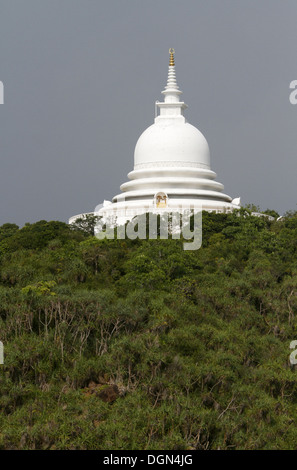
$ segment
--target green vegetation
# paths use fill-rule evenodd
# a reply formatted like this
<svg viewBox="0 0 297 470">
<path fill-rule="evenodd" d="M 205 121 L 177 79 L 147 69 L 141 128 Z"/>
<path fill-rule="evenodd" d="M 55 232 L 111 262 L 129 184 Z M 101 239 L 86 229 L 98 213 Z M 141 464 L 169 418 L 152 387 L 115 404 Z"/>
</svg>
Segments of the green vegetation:
<svg viewBox="0 0 297 470">
<path fill-rule="evenodd" d="M 297 366 L 289 364 L 290 342 L 297 339 L 297 213 L 289 213 L 279 222 L 247 215 L 243 209 L 239 214 L 203 214 L 203 247 L 196 251 L 183 251 L 181 240 L 98 240 L 90 234 L 90 227 L 81 225 L 72 229 L 64 223 L 43 221 L 20 228 L 13 224 L 0 226 L 0 339 L 4 345 L 4 365 L 0 365 L 0 449 L 145 449 L 176 450 L 191 449 L 297 449 Z"/>
</svg>

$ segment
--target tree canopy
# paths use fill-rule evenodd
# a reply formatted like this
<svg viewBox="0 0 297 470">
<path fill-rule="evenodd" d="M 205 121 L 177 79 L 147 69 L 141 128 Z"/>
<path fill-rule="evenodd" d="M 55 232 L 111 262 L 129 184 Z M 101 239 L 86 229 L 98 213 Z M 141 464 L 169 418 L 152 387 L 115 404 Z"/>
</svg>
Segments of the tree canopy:
<svg viewBox="0 0 297 470">
<path fill-rule="evenodd" d="M 16 224 L 3 224 L 0 230 L 0 340 L 4 346 L 4 364 L 0 366 L 0 449 L 127 449 L 131 450 L 240 449 L 296 449 L 295 426 L 297 419 L 297 369 L 289 361 L 291 341 L 297 339 L 297 213 L 291 213 L 279 220 L 252 216 L 248 210 L 230 214 L 203 213 L 203 246 L 197 251 L 183 251 L 183 240 L 99 240 L 90 234 L 93 221 L 74 227 L 55 221 L 42 221 L 19 228 Z"/>
</svg>

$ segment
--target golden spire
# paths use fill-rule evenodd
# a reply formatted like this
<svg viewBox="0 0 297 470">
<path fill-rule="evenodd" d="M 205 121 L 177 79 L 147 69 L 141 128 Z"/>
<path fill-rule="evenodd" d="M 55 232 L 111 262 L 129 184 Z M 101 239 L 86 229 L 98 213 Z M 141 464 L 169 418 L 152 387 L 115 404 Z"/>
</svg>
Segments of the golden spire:
<svg viewBox="0 0 297 470">
<path fill-rule="evenodd" d="M 172 48 L 170 48 L 169 51 L 170 57 L 169 66 L 174 66 L 175 64 L 174 58 L 175 50 Z"/>
</svg>

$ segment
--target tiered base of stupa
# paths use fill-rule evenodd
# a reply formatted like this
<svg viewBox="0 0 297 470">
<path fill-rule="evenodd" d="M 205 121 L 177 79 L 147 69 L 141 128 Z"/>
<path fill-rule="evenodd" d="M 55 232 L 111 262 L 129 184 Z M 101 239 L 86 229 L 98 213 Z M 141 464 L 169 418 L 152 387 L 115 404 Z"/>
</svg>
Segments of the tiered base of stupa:
<svg viewBox="0 0 297 470">
<path fill-rule="evenodd" d="M 223 193 L 224 186 L 215 180 L 216 176 L 215 172 L 205 168 L 178 166 L 171 167 L 158 165 L 155 169 L 151 167 L 136 169 L 128 174 L 130 181 L 123 184 L 120 189 L 122 193 L 114 197 L 112 202 L 106 201 L 103 206 L 97 213 L 105 219 L 111 218 L 121 223 L 126 220 L 129 220 L 135 216 L 148 212 L 160 213 L 167 212 L 177 212 L 181 213 L 188 209 L 196 211 L 201 210 L 228 213 L 240 208 L 240 203 L 238 199 L 232 201 L 231 197 Z"/>
</svg>

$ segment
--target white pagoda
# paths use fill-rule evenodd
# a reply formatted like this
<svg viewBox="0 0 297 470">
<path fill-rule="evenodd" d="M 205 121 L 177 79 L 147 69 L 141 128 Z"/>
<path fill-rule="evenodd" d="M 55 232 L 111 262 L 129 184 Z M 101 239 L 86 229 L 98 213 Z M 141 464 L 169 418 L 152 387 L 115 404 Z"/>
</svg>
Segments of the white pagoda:
<svg viewBox="0 0 297 470">
<path fill-rule="evenodd" d="M 210 155 L 208 143 L 202 133 L 195 127 L 187 122 L 184 116 L 184 112 L 187 106 L 180 98 L 182 92 L 177 85 L 175 69 L 174 50 L 170 49 L 170 59 L 167 85 L 162 93 L 165 97 L 163 102 L 156 101 L 156 116 L 153 124 L 144 131 L 137 141 L 134 154 L 134 169 L 128 175 L 129 181 L 121 185 L 121 193 L 117 195 L 110 201 L 105 201 L 97 214 L 105 219 L 110 219 L 122 221 L 132 219 L 135 215 L 139 215 L 153 210 L 159 212 L 180 212 L 184 206 L 191 207 L 200 204 L 203 210 L 227 213 L 240 208 L 240 198 L 233 199 L 224 193 L 224 186 L 216 180 L 216 173 L 210 169 Z M 69 222 L 72 222 L 82 215 L 72 217 Z"/>
</svg>

